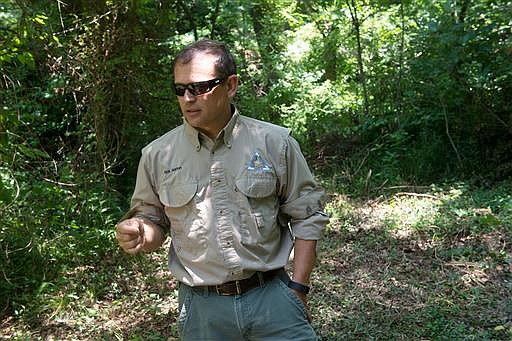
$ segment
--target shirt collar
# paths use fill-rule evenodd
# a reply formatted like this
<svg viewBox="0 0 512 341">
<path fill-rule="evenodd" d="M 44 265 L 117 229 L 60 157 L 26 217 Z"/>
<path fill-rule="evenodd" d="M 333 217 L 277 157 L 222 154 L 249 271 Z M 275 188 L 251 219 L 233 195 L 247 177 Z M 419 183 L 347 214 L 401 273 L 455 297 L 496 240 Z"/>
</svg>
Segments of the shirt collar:
<svg viewBox="0 0 512 341">
<path fill-rule="evenodd" d="M 231 108 L 233 114 L 230 120 L 227 124 L 223 130 L 224 132 L 223 137 L 225 146 L 226 145 L 229 149 L 230 147 L 231 149 L 234 130 L 237 124 L 239 116 L 239 112 L 238 111 L 234 105 L 232 105 Z"/>
<path fill-rule="evenodd" d="M 232 144 L 233 131 L 234 131 L 239 115 L 238 111 L 233 104 L 231 107 L 232 114 L 233 113 L 231 118 L 223 129 L 219 135 L 222 136 L 224 144 L 229 148 L 231 148 Z M 183 118 L 185 129 L 185 133 L 191 144 L 195 147 L 196 151 L 200 151 L 201 145 L 200 132 L 192 126 Z"/>
<path fill-rule="evenodd" d="M 197 130 L 188 123 L 185 118 L 183 118 L 183 122 L 185 127 L 185 132 L 187 137 L 192 145 L 195 147 L 196 151 L 199 151 L 201 147 L 199 136 L 199 131 Z"/>
</svg>

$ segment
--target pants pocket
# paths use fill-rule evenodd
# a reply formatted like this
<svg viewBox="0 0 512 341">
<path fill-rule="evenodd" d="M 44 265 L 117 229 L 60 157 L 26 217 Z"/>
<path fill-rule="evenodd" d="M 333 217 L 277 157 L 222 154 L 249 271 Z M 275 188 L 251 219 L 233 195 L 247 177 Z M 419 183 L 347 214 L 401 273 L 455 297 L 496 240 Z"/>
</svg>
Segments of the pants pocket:
<svg viewBox="0 0 512 341">
<path fill-rule="evenodd" d="M 179 313 L 177 321 L 177 326 L 178 332 L 181 338 L 183 338 L 184 333 L 186 330 L 187 323 L 190 318 L 192 299 L 193 295 L 192 294 L 192 290 L 184 285 L 180 283 L 179 290 L 178 298 L 179 306 Z"/>
<path fill-rule="evenodd" d="M 280 288 L 286 298 L 291 302 L 293 306 L 301 312 L 306 321 L 308 321 L 307 311 L 305 306 L 302 300 L 281 280 L 279 278 L 277 281 Z"/>
</svg>

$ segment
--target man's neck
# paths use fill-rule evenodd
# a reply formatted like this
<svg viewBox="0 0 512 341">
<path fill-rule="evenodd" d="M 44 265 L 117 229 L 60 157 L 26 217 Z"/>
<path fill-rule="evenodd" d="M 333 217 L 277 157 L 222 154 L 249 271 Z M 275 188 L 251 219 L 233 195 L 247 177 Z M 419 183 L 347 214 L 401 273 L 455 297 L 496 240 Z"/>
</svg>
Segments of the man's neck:
<svg viewBox="0 0 512 341">
<path fill-rule="evenodd" d="M 230 110 L 229 113 L 223 121 L 221 125 L 220 123 L 218 126 L 211 129 L 197 129 L 200 131 L 210 138 L 215 141 L 216 139 L 220 138 L 223 132 L 223 131 L 229 123 L 233 116 L 235 111 L 234 107 L 230 106 Z"/>
</svg>

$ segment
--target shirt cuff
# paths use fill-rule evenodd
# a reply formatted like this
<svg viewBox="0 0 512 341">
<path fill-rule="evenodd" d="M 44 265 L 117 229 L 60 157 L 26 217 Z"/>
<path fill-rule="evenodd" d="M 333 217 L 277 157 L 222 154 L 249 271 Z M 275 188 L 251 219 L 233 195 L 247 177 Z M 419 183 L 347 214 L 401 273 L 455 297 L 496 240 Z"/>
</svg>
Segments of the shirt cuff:
<svg viewBox="0 0 512 341">
<path fill-rule="evenodd" d="M 305 219 L 292 219 L 290 222 L 292 233 L 293 236 L 300 239 L 309 240 L 317 240 L 321 239 L 325 226 L 329 223 L 329 219 L 328 215 L 321 211 L 317 211 L 312 215 Z"/>
<path fill-rule="evenodd" d="M 170 228 L 170 224 L 165 214 L 162 209 L 154 206 L 143 203 L 132 207 L 120 220 L 121 221 L 135 217 L 146 219 L 161 228 L 165 235 L 168 233 Z"/>
</svg>

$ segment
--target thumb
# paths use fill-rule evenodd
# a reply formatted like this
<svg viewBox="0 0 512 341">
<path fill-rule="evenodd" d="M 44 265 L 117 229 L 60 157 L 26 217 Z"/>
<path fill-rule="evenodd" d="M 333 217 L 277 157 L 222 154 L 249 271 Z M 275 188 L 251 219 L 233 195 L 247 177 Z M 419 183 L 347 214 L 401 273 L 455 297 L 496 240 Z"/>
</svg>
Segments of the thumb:
<svg viewBox="0 0 512 341">
<path fill-rule="evenodd" d="M 125 220 L 117 224 L 117 229 L 120 234 L 139 235 L 141 231 L 140 230 L 140 222 L 135 218 L 130 218 L 132 219 Z"/>
</svg>

